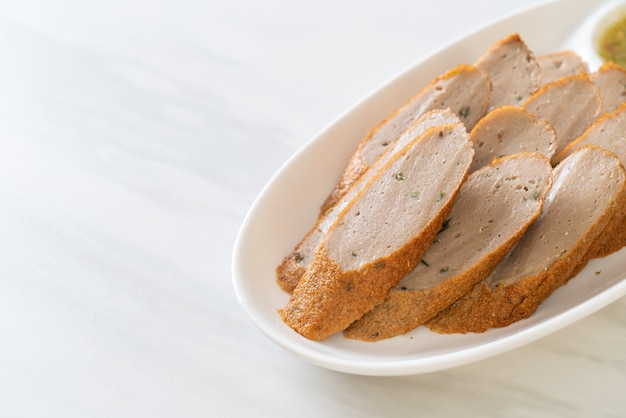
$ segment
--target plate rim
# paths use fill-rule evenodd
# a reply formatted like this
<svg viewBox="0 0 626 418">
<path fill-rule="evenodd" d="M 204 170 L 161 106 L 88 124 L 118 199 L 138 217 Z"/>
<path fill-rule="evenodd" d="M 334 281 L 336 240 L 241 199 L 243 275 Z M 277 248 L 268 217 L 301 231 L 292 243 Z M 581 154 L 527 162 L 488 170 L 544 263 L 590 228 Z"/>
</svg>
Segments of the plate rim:
<svg viewBox="0 0 626 418">
<path fill-rule="evenodd" d="M 240 305 L 257 328 L 272 341 L 293 354 L 312 364 L 336 371 L 360 375 L 385 376 L 411 375 L 434 372 L 452 368 L 491 357 L 538 340 L 571 324 L 595 312 L 626 295 L 626 271 L 622 272 L 622 276 L 619 281 L 575 306 L 503 338 L 497 338 L 490 342 L 467 348 L 425 358 L 404 358 L 373 362 L 339 359 L 308 347 L 325 342 L 310 342 L 292 331 L 294 335 L 287 338 L 277 332 L 260 317 L 249 302 L 242 270 L 242 261 L 246 236 L 252 227 L 259 208 L 264 202 L 265 195 L 274 188 L 281 177 L 291 166 L 300 160 L 326 137 L 331 136 L 339 124 L 349 118 L 395 85 L 400 85 L 412 73 L 428 63 L 471 38 L 492 31 L 512 20 L 523 18 L 551 7 L 566 6 L 587 4 L 586 9 L 597 11 L 611 5 L 624 3 L 620 1 L 605 1 L 589 6 L 585 0 L 553 0 L 519 9 L 504 16 L 493 20 L 457 38 L 411 65 L 329 123 L 325 128 L 302 145 L 271 177 L 254 200 L 243 221 L 236 236 L 231 263 L 231 269 L 235 294 Z M 274 281 L 270 284 L 279 290 Z M 615 254 L 623 254 L 624 250 Z"/>
</svg>

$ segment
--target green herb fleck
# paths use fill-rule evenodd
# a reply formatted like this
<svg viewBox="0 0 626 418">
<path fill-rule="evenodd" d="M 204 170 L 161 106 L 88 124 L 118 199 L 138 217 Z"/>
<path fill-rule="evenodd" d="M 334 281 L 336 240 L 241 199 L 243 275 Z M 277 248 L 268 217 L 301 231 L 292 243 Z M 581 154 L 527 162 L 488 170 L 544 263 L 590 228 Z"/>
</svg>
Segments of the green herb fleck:
<svg viewBox="0 0 626 418">
<path fill-rule="evenodd" d="M 401 181 L 406 180 L 406 176 L 401 172 L 399 172 L 395 174 L 395 176 L 396 180 Z"/>
<path fill-rule="evenodd" d="M 304 258 L 299 252 L 295 252 L 293 255 L 295 259 L 296 262 L 299 263 L 303 261 L 304 259 Z"/>
<path fill-rule="evenodd" d="M 518 102 L 522 100 L 522 96 L 517 96 L 517 100 Z"/>
<path fill-rule="evenodd" d="M 470 112 L 470 107 L 468 106 L 464 106 L 466 107 L 461 108 L 459 112 L 459 114 L 463 119 L 467 118 Z"/>
<path fill-rule="evenodd" d="M 426 266 L 429 267 L 429 264 L 423 259 L 421 259 L 421 263 Z"/>
<path fill-rule="evenodd" d="M 419 198 L 420 194 L 420 192 L 416 191 L 417 192 L 413 192 L 411 195 L 412 198 Z"/>
<path fill-rule="evenodd" d="M 540 195 L 540 194 L 539 190 L 536 190 L 533 194 L 532 198 L 534 199 L 532 200 L 538 200 Z"/>
<path fill-rule="evenodd" d="M 448 272 L 449 268 L 447 267 L 443 268 L 442 267 L 439 271 L 440 273 L 444 273 Z"/>
<path fill-rule="evenodd" d="M 444 192 L 440 192 L 437 201 L 438 202 L 442 200 L 444 198 L 445 194 Z"/>
<path fill-rule="evenodd" d="M 356 251 L 355 253 L 354 251 L 351 253 L 352 257 L 357 257 Z"/>
</svg>

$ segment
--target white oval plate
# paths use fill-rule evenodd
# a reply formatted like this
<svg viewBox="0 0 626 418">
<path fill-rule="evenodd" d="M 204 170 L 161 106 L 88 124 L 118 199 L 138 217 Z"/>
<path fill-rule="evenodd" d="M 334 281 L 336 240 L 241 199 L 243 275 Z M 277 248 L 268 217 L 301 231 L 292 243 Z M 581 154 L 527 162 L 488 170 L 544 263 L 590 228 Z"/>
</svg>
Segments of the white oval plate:
<svg viewBox="0 0 626 418">
<path fill-rule="evenodd" d="M 588 61 L 592 71 L 599 64 L 592 51 L 590 21 L 596 21 L 617 3 L 566 0 L 548 3 L 499 20 L 464 37 L 412 67 L 330 125 L 325 131 L 309 142 L 282 167 L 261 192 L 244 221 L 235 244 L 233 260 L 234 287 L 241 305 L 259 329 L 276 343 L 308 362 L 337 371 L 368 375 L 403 375 L 433 372 L 480 360 L 529 343 L 566 326 L 598 310 L 626 294 L 626 264 L 622 261 L 624 250 L 600 260 L 594 260 L 570 283 L 555 292 L 531 317 L 504 328 L 491 330 L 481 334 L 440 335 L 420 327 L 405 335 L 374 343 L 368 343 L 346 339 L 339 333 L 321 342 L 308 340 L 287 327 L 278 316 L 277 309 L 287 303 L 288 295 L 279 289 L 275 282 L 275 268 L 315 222 L 319 206 L 334 185 L 356 147 L 367 131 L 438 75 L 460 63 L 472 63 L 496 41 L 514 32 L 519 33 L 533 51 L 538 54 L 573 48 Z"/>
</svg>

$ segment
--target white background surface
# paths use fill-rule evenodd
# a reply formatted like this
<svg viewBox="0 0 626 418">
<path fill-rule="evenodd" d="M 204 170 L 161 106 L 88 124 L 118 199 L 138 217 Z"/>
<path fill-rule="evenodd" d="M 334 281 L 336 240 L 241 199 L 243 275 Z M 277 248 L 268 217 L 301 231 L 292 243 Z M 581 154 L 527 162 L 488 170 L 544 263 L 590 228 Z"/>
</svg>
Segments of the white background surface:
<svg viewBox="0 0 626 418">
<path fill-rule="evenodd" d="M 0 417 L 144 417 L 355 416 L 623 416 L 626 412 L 626 300 L 621 300 L 578 323 L 526 347 L 481 362 L 440 373 L 410 377 L 376 378 L 340 374 L 307 364 L 266 339 L 238 307 L 231 281 L 230 260 L 236 233 L 251 203 L 269 178 L 291 154 L 335 118 L 402 70 L 463 34 L 505 14 L 542 1 L 315 1 L 159 1 L 134 0 L 90 3 L 79 1 L 3 1 L 0 5 L 0 353 Z"/>
</svg>

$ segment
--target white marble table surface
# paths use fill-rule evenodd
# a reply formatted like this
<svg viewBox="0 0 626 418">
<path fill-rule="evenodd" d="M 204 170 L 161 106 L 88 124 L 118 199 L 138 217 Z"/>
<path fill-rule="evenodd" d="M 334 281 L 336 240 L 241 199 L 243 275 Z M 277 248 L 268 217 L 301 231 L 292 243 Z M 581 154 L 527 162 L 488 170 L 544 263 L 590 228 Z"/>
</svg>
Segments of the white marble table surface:
<svg viewBox="0 0 626 418">
<path fill-rule="evenodd" d="M 289 156 L 337 116 L 415 61 L 488 21 L 543 0 L 407 1 L 265 1 L 121 0 L 90 2 L 77 0 L 37 1 L 5 0 L 0 3 L 0 345 L 0 417 L 351 417 L 406 416 L 609 417 L 626 416 L 626 299 L 622 299 L 572 326 L 524 347 L 480 362 L 437 373 L 404 377 L 363 377 L 325 370 L 302 361 L 264 337 L 239 307 L 233 289 L 230 264 L 235 238 L 244 216 L 265 183 Z"/>
</svg>

